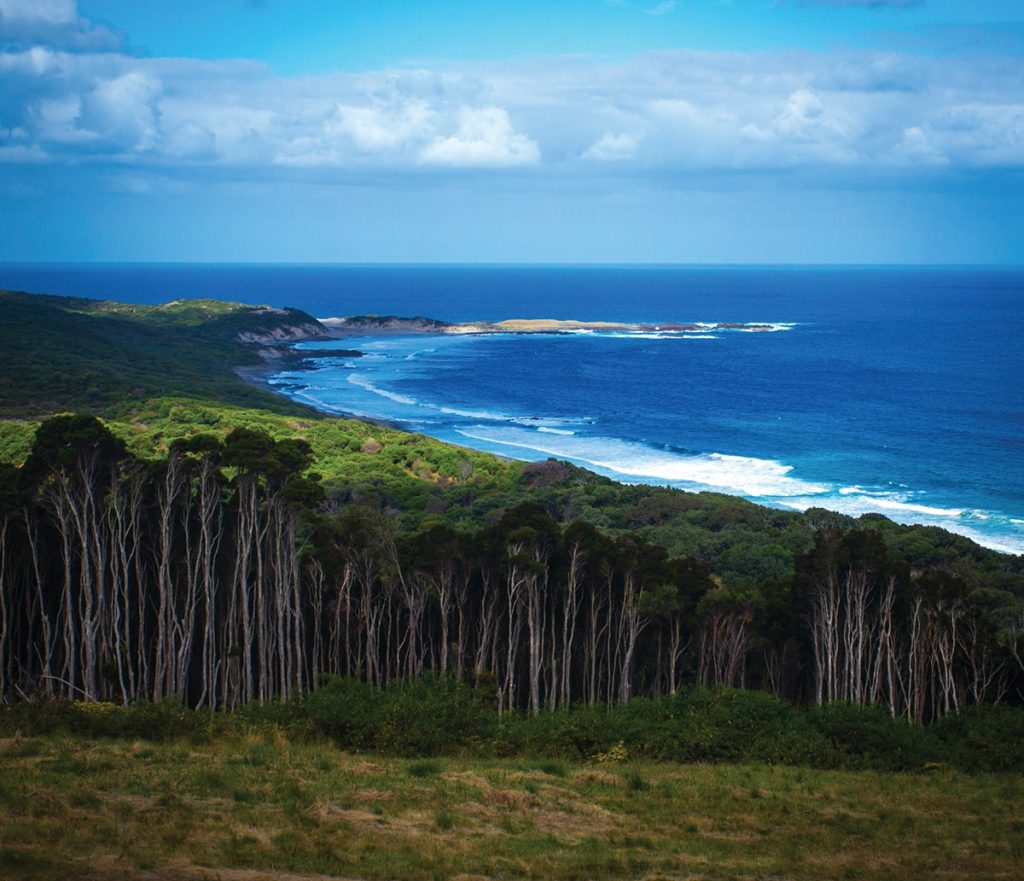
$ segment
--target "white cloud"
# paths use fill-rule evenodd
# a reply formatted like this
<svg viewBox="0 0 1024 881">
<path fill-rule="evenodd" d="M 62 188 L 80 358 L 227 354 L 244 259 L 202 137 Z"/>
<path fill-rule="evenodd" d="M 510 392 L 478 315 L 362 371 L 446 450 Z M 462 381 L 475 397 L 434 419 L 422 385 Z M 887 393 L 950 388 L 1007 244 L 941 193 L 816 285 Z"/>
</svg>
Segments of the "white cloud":
<svg viewBox="0 0 1024 881">
<path fill-rule="evenodd" d="M 313 101 L 302 116 L 312 123 L 311 127 L 299 125 L 300 133 L 289 140 L 275 157 L 275 162 L 283 165 L 306 166 L 340 166 L 363 160 L 397 159 L 412 149 L 422 146 L 435 132 L 435 123 L 438 113 L 425 101 L 419 98 L 396 97 L 391 101 L 377 100 L 370 104 L 336 103 L 330 108 L 325 108 Z"/>
<path fill-rule="evenodd" d="M 904 160 L 909 164 L 923 164 L 933 166 L 940 166 L 948 164 L 948 159 L 934 138 L 919 126 L 911 126 L 904 130 L 899 142 L 894 148 L 893 155 L 898 160 Z"/>
<path fill-rule="evenodd" d="M 606 161 L 622 161 L 630 159 L 634 156 L 639 145 L 640 139 L 628 133 L 614 134 L 610 132 L 606 132 L 583 153 L 584 158 Z"/>
<path fill-rule="evenodd" d="M 460 110 L 458 114 L 458 129 L 449 137 L 438 137 L 424 147 L 418 157 L 423 164 L 469 167 L 496 167 L 533 164 L 539 161 L 540 153 L 537 144 L 527 136 L 515 131 L 508 114 L 504 109 L 498 107 L 466 108 Z"/>
<path fill-rule="evenodd" d="M 444 169 L 534 168 L 536 174 L 606 173 L 606 162 L 637 173 L 766 171 L 804 167 L 827 169 L 1003 168 L 1024 166 L 1024 103 L 1018 85 L 1024 77 L 1024 58 L 1007 55 L 980 63 L 968 56 L 933 57 L 889 52 L 745 53 L 679 51 L 651 52 L 616 61 L 592 57 L 540 58 L 518 62 L 449 64 L 443 68 L 295 77 L 278 76 L 260 63 L 136 57 L 120 51 L 90 52 L 37 42 L 0 50 L 0 154 L 5 162 L 104 162 L 196 169 L 225 166 L 257 176 L 353 171 L 428 175 Z M 81 24 L 74 6 L 54 0 L 50 5 L 32 6 L 48 25 Z M 6 21 L 15 0 L 0 0 Z"/>
<path fill-rule="evenodd" d="M 79 15 L 76 0 L 0 0 L 0 41 L 18 44 L 41 44 L 92 51 L 114 50 L 121 45 L 121 38 L 107 28 L 95 25 L 84 17 Z"/>
</svg>

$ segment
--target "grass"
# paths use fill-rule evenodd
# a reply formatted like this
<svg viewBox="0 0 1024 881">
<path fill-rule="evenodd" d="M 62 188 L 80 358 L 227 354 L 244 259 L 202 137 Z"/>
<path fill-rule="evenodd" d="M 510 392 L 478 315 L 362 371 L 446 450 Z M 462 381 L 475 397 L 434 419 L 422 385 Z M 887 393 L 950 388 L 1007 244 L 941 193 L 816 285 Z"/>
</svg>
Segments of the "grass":
<svg viewBox="0 0 1024 881">
<path fill-rule="evenodd" d="M 273 734 L 240 736 L 210 744 L 96 741 L 72 737 L 9 738 L 0 742 L 0 876 L 11 879 L 102 878 L 187 878 L 272 879 L 285 875 L 428 881 L 437 878 L 664 879 L 691 878 L 884 879 L 1021 877 L 1024 867 L 1021 815 L 1024 799 L 1021 775 L 969 775 L 948 771 L 917 775 L 819 771 L 769 766 L 687 766 L 645 763 L 605 766 L 563 763 L 547 768 L 528 760 L 449 759 L 420 763 L 343 753 L 326 744 L 296 744 Z"/>
</svg>

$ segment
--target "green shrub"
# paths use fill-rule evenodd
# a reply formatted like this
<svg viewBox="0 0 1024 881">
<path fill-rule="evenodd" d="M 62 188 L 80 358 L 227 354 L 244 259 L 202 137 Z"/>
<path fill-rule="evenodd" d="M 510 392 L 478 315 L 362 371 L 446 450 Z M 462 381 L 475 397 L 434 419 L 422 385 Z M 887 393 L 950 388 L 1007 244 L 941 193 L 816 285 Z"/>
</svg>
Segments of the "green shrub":
<svg viewBox="0 0 1024 881">
<path fill-rule="evenodd" d="M 947 716 L 932 724 L 928 729 L 940 742 L 944 761 L 959 768 L 970 771 L 1001 772 L 1019 772 L 1024 766 L 1024 710 L 1018 707 L 997 706 L 971 707 L 960 713 Z"/>
<path fill-rule="evenodd" d="M 878 706 L 860 706 L 848 703 L 834 702 L 809 710 L 807 714 L 811 725 L 833 745 L 839 755 L 838 766 L 849 768 L 867 768 L 883 770 L 920 770 L 926 763 L 934 761 L 942 754 L 938 741 L 931 729 L 922 729 L 901 718 L 893 718 L 888 709 Z"/>
<path fill-rule="evenodd" d="M 127 707 L 107 702 L 60 702 L 20 703 L 5 707 L 0 717 L 0 729 L 9 732 L 19 731 L 24 734 L 47 734 L 62 733 L 98 737 L 141 739 L 159 741 L 186 738 L 202 741 L 223 730 L 232 723 L 228 717 L 201 710 L 189 709 L 176 700 L 169 699 L 156 702 L 138 702 Z"/>
<path fill-rule="evenodd" d="M 830 764 L 833 751 L 825 738 L 809 724 L 805 713 L 786 702 L 766 693 L 719 687 L 695 687 L 682 690 L 675 699 L 674 713 L 679 717 L 678 749 L 664 758 L 688 762 L 754 761 L 784 764 L 826 766 Z"/>
<path fill-rule="evenodd" d="M 479 693 L 450 677 L 425 676 L 411 683 L 394 683 L 381 691 L 356 680 L 333 677 L 305 699 L 305 712 L 317 730 L 347 748 L 373 750 L 388 754 L 415 756 L 449 755 L 460 752 L 473 751 L 483 742 L 494 737 L 497 730 L 497 718 L 493 709 Z"/>
<path fill-rule="evenodd" d="M 422 759 L 458 754 L 531 759 L 526 768 L 559 777 L 566 773 L 565 761 L 616 764 L 647 760 L 689 763 L 748 762 L 845 769 L 910 770 L 951 767 L 973 772 L 1017 771 L 1024 766 L 1024 708 L 1007 706 L 973 708 L 921 728 L 893 716 L 883 707 L 835 703 L 808 709 L 798 708 L 765 693 L 723 688 L 690 687 L 673 696 L 636 699 L 627 705 L 582 706 L 530 715 L 519 711 L 497 716 L 490 688 L 474 689 L 451 678 L 428 675 L 410 683 L 395 683 L 381 690 L 352 678 L 326 677 L 322 686 L 298 700 L 253 703 L 231 714 L 189 709 L 175 701 L 142 702 L 126 707 L 110 703 L 59 702 L 17 703 L 0 707 L 0 736 L 60 734 L 160 741 L 186 739 L 199 742 L 222 735 L 264 731 L 310 740 L 326 737 L 345 749 Z M 241 760 L 267 765 L 273 758 L 275 748 L 267 744 Z"/>
<path fill-rule="evenodd" d="M 286 701 L 272 700 L 265 703 L 253 702 L 239 708 L 230 715 L 243 726 L 258 729 L 277 729 L 283 732 L 291 739 L 306 741 L 315 740 L 319 734 L 315 722 L 311 719 L 305 703 L 301 698 L 296 698 Z"/>
</svg>

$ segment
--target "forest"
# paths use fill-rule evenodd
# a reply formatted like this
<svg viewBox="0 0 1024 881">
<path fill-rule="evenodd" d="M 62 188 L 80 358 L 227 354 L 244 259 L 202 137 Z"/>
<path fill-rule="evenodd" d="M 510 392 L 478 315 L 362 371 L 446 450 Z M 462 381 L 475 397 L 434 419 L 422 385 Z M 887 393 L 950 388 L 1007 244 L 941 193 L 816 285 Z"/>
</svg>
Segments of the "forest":
<svg viewBox="0 0 1024 881">
<path fill-rule="evenodd" d="M 54 416 L 39 425 L 23 464 L 1 466 L 0 475 L 0 692 L 5 700 L 48 698 L 126 703 L 176 698 L 188 706 L 224 709 L 306 694 L 331 676 L 353 678 L 377 689 L 442 673 L 491 693 L 498 713 L 626 703 L 636 697 L 670 695 L 691 684 L 759 689 L 801 705 L 878 704 L 918 725 L 978 704 L 1020 703 L 1024 683 L 1024 607 L 1021 575 L 1012 566 L 928 565 L 902 557 L 870 519 L 845 529 L 824 524 L 813 530 L 789 577 L 736 586 L 693 555 L 676 555 L 630 530 L 605 531 L 580 518 L 566 519 L 537 500 L 518 501 L 471 528 L 425 511 L 412 528 L 384 509 L 326 493 L 310 443 L 244 427 L 168 441 L 165 454 L 142 458 L 94 415 Z"/>
</svg>

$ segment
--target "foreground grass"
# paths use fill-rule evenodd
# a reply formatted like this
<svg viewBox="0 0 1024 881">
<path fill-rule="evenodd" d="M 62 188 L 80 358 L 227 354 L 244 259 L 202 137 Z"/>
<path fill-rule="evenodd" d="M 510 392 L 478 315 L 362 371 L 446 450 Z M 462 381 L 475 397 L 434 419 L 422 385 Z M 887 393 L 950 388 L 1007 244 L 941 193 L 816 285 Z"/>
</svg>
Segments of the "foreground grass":
<svg viewBox="0 0 1024 881">
<path fill-rule="evenodd" d="M 297 745 L 271 735 L 254 735 L 202 746 L 57 737 L 11 738 L 0 741 L 0 878 L 182 878 L 261 879 L 321 876 L 374 879 L 535 878 L 565 879 L 748 878 L 817 879 L 1020 878 L 1024 872 L 1024 800 L 1021 775 L 971 776 L 944 770 L 914 775 L 821 771 L 765 766 L 684 766 L 646 763 L 573 765 L 556 761 L 454 759 L 413 761 L 351 755 L 326 745 Z"/>
</svg>

